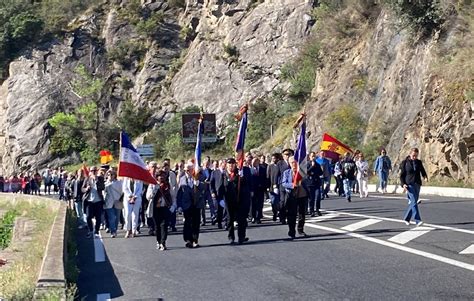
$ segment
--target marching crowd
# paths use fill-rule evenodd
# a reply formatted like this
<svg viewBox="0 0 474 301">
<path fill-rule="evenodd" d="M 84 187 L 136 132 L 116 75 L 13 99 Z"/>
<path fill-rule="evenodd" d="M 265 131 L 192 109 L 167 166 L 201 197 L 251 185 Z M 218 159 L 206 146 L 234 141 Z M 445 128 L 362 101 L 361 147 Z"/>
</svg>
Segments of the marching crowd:
<svg viewBox="0 0 474 301">
<path fill-rule="evenodd" d="M 155 161 L 147 162 L 148 170 L 158 184 L 149 184 L 129 178 L 117 179 L 117 170 L 108 166 L 82 168 L 73 173 L 48 168 L 41 174 L 36 171 L 7 178 L 0 177 L 0 191 L 41 195 L 40 188 L 44 184 L 43 194 L 58 193 L 59 199 L 67 201 L 78 217 L 79 228 L 87 228 L 87 238 L 98 234 L 102 228 L 114 238 L 120 226 L 125 231 L 125 238 L 131 238 L 140 234 L 146 226 L 150 235 L 156 235 L 157 249 L 166 250 L 167 231 L 176 231 L 177 216 L 182 215 L 184 222 L 182 230 L 186 248 L 198 248 L 200 227 L 207 225 L 206 207 L 210 208 L 210 224 L 220 229 L 225 228 L 229 242 L 242 244 L 249 240 L 246 231 L 249 222 L 258 224 L 262 223 L 264 202 L 270 200 L 273 220 L 288 225 L 288 236 L 293 240 L 297 235 L 304 236 L 305 215 L 316 216 L 321 214 L 321 201 L 329 197 L 331 177 L 335 178 L 335 193 L 351 202 L 354 192 L 362 198 L 368 197 L 368 179 L 371 171 L 378 175 L 380 192 L 386 193 L 389 174 L 392 170 L 392 163 L 383 148 L 371 168 L 361 152 L 347 153 L 336 163 L 325 157 L 324 150 L 318 154 L 311 152 L 307 159 L 307 173 L 301 182 L 295 182 L 294 178 L 298 170 L 298 164 L 291 149 L 286 149 L 281 153 L 272 154 L 267 164 L 267 155 L 255 156 L 249 152 L 245 156 L 243 167 L 239 168 L 234 158 L 212 161 L 210 157 L 206 157 L 201 167 L 195 168 L 193 161 L 182 160 L 172 166 L 170 160 L 165 160 L 159 164 Z M 422 223 L 417 205 L 422 176 L 428 178 L 418 155 L 418 149 L 412 149 L 409 156 L 400 164 L 400 181 L 407 193 L 409 205 L 404 219 L 408 225 L 413 214 L 417 226 Z"/>
</svg>

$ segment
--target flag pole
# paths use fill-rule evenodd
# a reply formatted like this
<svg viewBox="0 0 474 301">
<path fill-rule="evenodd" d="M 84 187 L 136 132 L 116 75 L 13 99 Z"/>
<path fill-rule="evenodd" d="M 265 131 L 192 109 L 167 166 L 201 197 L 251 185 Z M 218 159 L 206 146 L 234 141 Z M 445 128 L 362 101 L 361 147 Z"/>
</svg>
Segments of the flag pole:
<svg viewBox="0 0 474 301">
<path fill-rule="evenodd" d="M 119 173 L 120 167 L 120 161 L 122 149 L 122 130 L 120 130 L 119 135 L 119 154 L 117 168 L 117 177 L 119 176 L 120 172 Z"/>
</svg>

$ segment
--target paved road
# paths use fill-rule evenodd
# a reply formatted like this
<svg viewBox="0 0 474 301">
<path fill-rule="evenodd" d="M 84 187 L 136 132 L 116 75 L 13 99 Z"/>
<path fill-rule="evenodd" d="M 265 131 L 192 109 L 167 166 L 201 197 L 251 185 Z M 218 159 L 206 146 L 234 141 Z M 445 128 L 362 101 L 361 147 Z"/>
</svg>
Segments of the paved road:
<svg viewBox="0 0 474 301">
<path fill-rule="evenodd" d="M 168 243 L 169 251 L 163 252 L 155 250 L 155 237 L 143 236 L 131 239 L 118 238 L 112 239 L 102 232 L 103 239 L 84 239 L 85 232 L 78 232 L 80 273 L 78 284 L 81 296 L 88 300 L 105 300 L 109 298 L 121 300 L 334 300 L 407 300 L 474 300 L 474 200 L 424 196 L 420 209 L 425 223 L 422 227 L 406 226 L 401 219 L 407 202 L 402 196 L 377 194 L 365 199 L 354 198 L 353 203 L 347 203 L 344 199 L 333 197 L 323 201 L 324 216 L 307 220 L 305 231 L 310 236 L 292 241 L 287 239 L 287 227 L 266 219 L 261 225 L 251 225 L 248 230 L 249 244 L 233 246 L 227 244 L 227 233 L 212 226 L 203 227 L 200 239 L 201 249 L 185 249 L 181 233 L 169 235 Z M 101 254 L 102 242 L 106 253 Z M 104 262 L 99 262 L 104 254 Z"/>
</svg>

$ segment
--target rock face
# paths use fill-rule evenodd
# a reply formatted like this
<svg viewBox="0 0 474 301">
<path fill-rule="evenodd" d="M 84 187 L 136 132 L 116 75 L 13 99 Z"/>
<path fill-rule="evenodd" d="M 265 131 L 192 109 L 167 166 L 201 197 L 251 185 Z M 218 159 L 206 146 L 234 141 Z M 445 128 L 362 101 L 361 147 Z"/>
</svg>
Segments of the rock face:
<svg viewBox="0 0 474 301">
<path fill-rule="evenodd" d="M 111 93 L 104 98 L 103 119 L 114 120 L 124 99 L 129 96 L 135 105 L 149 108 L 155 112 L 151 122 L 160 122 L 178 109 L 193 105 L 202 106 L 208 112 L 216 113 L 219 120 L 245 102 L 268 95 L 277 89 L 286 89 L 289 85 L 280 79 L 281 66 L 295 58 L 312 31 L 314 22 L 310 12 L 318 1 L 266 0 L 223 1 L 219 0 L 187 0 L 185 9 L 172 8 L 170 2 L 157 0 L 140 1 L 149 12 L 163 11 L 165 18 L 154 39 L 145 39 L 138 34 L 132 25 L 121 17 L 121 11 L 129 1 L 111 1 L 76 20 L 77 27 L 63 39 L 39 46 L 10 64 L 9 77 L 0 88 L 0 156 L 4 174 L 24 166 L 41 167 L 47 164 L 65 164 L 64 159 L 53 158 L 48 154 L 51 132 L 46 120 L 59 111 L 71 111 L 83 101 L 70 88 L 75 66 L 82 64 L 105 79 Z M 311 148 L 316 149 L 325 130 L 322 122 L 333 109 L 343 103 L 355 103 L 366 121 L 380 126 L 367 132 L 365 141 L 370 142 L 375 131 L 383 131 L 388 137 L 388 150 L 397 165 L 405 156 L 410 147 L 418 146 L 431 176 L 448 176 L 471 181 L 474 177 L 474 128 L 471 103 L 449 102 L 441 91 L 445 83 L 432 68 L 436 58 L 436 49 L 450 43 L 460 34 L 454 25 L 444 34 L 422 43 L 412 44 L 407 33 L 393 26 L 396 18 L 381 8 L 373 11 L 370 19 L 354 10 L 345 12 L 355 30 L 354 34 L 332 43 L 331 51 L 320 54 L 323 58 L 311 99 L 307 102 L 308 124 L 311 135 L 308 141 Z M 133 57 L 127 67 L 110 61 L 107 55 L 122 42 L 141 40 L 147 48 L 142 57 Z"/>
<path fill-rule="evenodd" d="M 443 37 L 436 35 L 429 41 L 414 44 L 406 32 L 401 32 L 392 24 L 396 24 L 394 16 L 381 9 L 373 21 L 368 21 L 362 16 L 353 11 L 348 13 L 353 22 L 361 24 L 368 22 L 362 34 L 342 40 L 335 53 L 327 53 L 322 68 L 318 71 L 315 88 L 313 92 L 314 105 L 309 107 L 309 129 L 313 134 L 310 139 L 310 144 L 317 149 L 324 128 L 319 121 L 324 119 L 333 109 L 342 103 L 355 103 L 364 118 L 371 124 L 380 126 L 373 130 L 388 134 L 387 151 L 395 163 L 395 170 L 398 170 L 398 165 L 409 153 L 410 148 L 417 147 L 431 177 L 436 176 L 447 176 L 457 179 L 473 180 L 474 176 L 472 165 L 474 158 L 473 147 L 474 124 L 471 103 L 448 100 L 441 92 L 444 81 L 433 72 L 438 49 L 446 48 L 448 43 L 458 34 L 456 27 L 458 23 L 452 22 Z M 372 134 L 370 130 L 365 135 L 365 143 L 371 143 Z"/>
</svg>

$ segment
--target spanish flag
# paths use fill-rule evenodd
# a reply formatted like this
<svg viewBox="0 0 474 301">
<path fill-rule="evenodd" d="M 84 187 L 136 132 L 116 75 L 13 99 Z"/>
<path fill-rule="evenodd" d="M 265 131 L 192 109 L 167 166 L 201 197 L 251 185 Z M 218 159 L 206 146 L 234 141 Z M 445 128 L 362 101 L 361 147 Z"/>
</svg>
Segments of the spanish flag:
<svg viewBox="0 0 474 301">
<path fill-rule="evenodd" d="M 113 158 L 111 152 L 107 150 L 101 150 L 99 154 L 100 156 L 100 163 L 103 164 L 108 164 L 111 160 L 112 162 Z"/>
<path fill-rule="evenodd" d="M 323 140 L 322 140 L 320 149 L 325 152 L 326 156 L 333 159 L 337 158 L 341 155 L 344 155 L 346 152 L 353 153 L 353 152 L 350 147 L 341 142 L 335 138 L 324 132 L 323 136 Z"/>
</svg>

